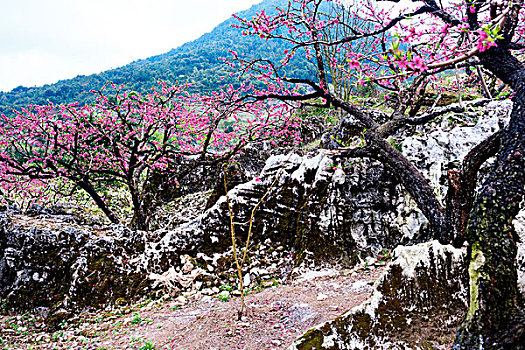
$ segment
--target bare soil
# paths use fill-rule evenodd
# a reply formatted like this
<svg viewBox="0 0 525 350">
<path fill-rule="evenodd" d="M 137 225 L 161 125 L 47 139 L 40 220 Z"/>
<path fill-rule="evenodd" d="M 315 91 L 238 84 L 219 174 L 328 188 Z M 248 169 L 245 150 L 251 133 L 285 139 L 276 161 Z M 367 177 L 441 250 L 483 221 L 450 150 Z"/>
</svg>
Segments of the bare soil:
<svg viewBox="0 0 525 350">
<path fill-rule="evenodd" d="M 285 349 L 299 336 L 313 326 L 333 318 L 365 301 L 370 294 L 374 283 L 379 277 L 384 267 L 383 263 L 376 263 L 373 267 L 364 266 L 350 270 L 325 270 L 307 273 L 290 283 L 252 290 L 246 297 L 247 312 L 239 321 L 240 296 L 233 296 L 227 300 L 220 300 L 217 295 L 209 296 L 195 295 L 184 298 L 165 298 L 155 301 L 150 300 L 131 306 L 118 307 L 114 310 L 85 313 L 62 324 L 60 330 L 53 332 L 46 331 L 41 319 L 28 315 L 0 316 L 0 346 L 5 349 L 133 349 L 137 350 L 156 349 L 216 350 L 235 349 Z"/>
</svg>

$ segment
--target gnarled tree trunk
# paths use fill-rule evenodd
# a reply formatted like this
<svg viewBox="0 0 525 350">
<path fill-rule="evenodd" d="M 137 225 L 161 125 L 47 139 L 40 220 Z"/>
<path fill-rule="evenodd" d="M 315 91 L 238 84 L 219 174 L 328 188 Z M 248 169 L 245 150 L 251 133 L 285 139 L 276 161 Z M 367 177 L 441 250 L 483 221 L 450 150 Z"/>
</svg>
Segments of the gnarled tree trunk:
<svg viewBox="0 0 525 350">
<path fill-rule="evenodd" d="M 518 235 L 516 233 L 512 222 L 519 211 L 519 206 L 523 198 L 525 183 L 525 93 L 523 83 L 519 83 L 509 126 L 505 131 L 495 165 L 477 198 L 470 218 L 467 233 L 469 244 L 469 274 L 470 292 L 469 309 L 456 337 L 454 349 L 525 349 L 525 317 L 517 301 L 518 296 L 516 259 Z"/>
</svg>

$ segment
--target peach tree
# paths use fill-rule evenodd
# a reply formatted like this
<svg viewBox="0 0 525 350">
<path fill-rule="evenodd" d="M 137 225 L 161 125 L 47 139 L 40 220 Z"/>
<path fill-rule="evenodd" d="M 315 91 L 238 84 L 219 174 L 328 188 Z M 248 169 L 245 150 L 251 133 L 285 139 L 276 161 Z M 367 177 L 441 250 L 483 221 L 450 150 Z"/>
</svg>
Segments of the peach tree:
<svg viewBox="0 0 525 350">
<path fill-rule="evenodd" d="M 119 217 L 115 209 L 127 203 L 116 202 L 108 189 L 124 189 L 132 208 L 133 217 L 129 223 L 134 228 L 147 230 L 156 208 L 163 202 L 182 194 L 181 190 L 191 173 L 203 168 L 217 166 L 229 160 L 247 144 L 256 142 L 291 143 L 296 141 L 297 121 L 286 104 L 253 103 L 231 104 L 246 87 L 230 88 L 204 96 L 188 94 L 186 85 L 172 85 L 160 83 L 158 88 L 145 95 L 125 91 L 120 87 L 112 86 L 112 94 L 106 88 L 96 92 L 98 101 L 92 105 L 58 105 L 32 106 L 17 112 L 15 116 L 3 116 L 0 125 L 0 167 L 4 197 L 8 194 L 34 193 L 32 197 L 45 201 L 51 194 L 54 200 L 70 196 L 76 190 L 84 191 L 112 223 L 124 222 L 126 218 Z M 57 183 L 68 184 L 66 193 Z"/>
</svg>

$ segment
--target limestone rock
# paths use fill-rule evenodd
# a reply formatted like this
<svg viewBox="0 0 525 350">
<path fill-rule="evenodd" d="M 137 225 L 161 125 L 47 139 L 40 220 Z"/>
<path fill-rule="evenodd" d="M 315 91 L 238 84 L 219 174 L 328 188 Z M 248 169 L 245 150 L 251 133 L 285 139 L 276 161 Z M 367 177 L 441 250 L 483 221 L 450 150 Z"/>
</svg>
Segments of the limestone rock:
<svg viewBox="0 0 525 350">
<path fill-rule="evenodd" d="M 475 146 L 499 130 L 508 123 L 512 106 L 512 101 L 492 101 L 481 110 L 468 112 L 463 115 L 458 116 L 450 114 L 443 118 L 439 126 L 426 125 L 417 127 L 414 135 L 409 135 L 402 140 L 402 152 L 408 159 L 412 161 L 428 180 L 438 196 L 443 199 L 446 194 L 447 178 L 447 170 L 458 167 L 467 153 Z"/>
<path fill-rule="evenodd" d="M 119 299 L 131 300 L 143 291 L 142 284 L 145 280 L 145 275 L 136 271 L 129 261 L 132 256 L 144 248 L 145 240 L 142 234 L 130 231 L 124 227 L 116 225 L 101 227 L 80 226 L 60 219 L 60 214 L 54 217 L 50 212 L 44 218 L 40 214 L 32 218 L 25 215 L 2 212 L 0 216 L 0 299 L 4 300 L 7 312 L 37 311 L 37 313 L 58 318 L 88 307 L 102 307 Z"/>
<path fill-rule="evenodd" d="M 273 241 L 295 249 L 296 261 L 301 261 L 306 251 L 312 251 L 316 259 L 336 257 L 355 262 L 386 247 L 392 248 L 404 240 L 417 240 L 425 224 L 420 224 L 415 232 L 410 232 L 410 238 L 400 228 L 407 219 L 396 221 L 395 210 L 402 206 L 405 217 L 419 217 L 414 206 L 405 206 L 405 198 L 380 164 L 375 162 L 355 161 L 347 165 L 327 152 L 322 151 L 304 156 L 294 154 L 273 156 L 268 159 L 261 175 L 228 191 L 235 222 L 249 222 L 252 209 L 256 207 L 262 197 L 266 195 L 255 214 L 252 234 L 254 241 L 261 242 L 269 238 Z M 146 270 L 167 271 L 179 254 L 189 252 L 201 252 L 208 253 L 229 249 L 231 243 L 228 204 L 224 195 L 209 209 L 194 220 L 167 232 L 159 242 L 148 244 L 143 259 L 144 266 Z M 237 237 L 246 238 L 248 225 L 237 225 Z"/>
<path fill-rule="evenodd" d="M 341 259 L 353 263 L 408 242 L 422 242 L 428 239 L 428 222 L 411 198 L 380 163 L 366 159 L 340 159 L 327 150 L 319 150 L 302 156 L 298 154 L 276 155 L 268 159 L 260 175 L 229 189 L 229 198 L 235 222 L 249 222 L 251 212 L 264 197 L 255 214 L 252 234 L 255 241 L 262 241 L 267 238 L 293 248 L 295 263 L 300 263 L 307 251 L 312 252 L 315 259 Z M 448 115 L 440 124 L 417 127 L 413 135 L 403 135 L 402 149 L 404 154 L 413 161 L 436 189 L 438 195 L 442 200 L 446 192 L 447 170 L 456 165 L 472 147 L 505 125 L 512 104 L 506 100 L 489 103 L 483 110 L 470 110 L 463 115 Z M 180 254 L 195 252 L 211 253 L 229 249 L 231 242 L 228 203 L 223 195 L 207 210 L 193 220 L 164 232 L 161 240 L 148 245 L 142 261 L 145 269 L 149 271 L 167 271 Z M 338 136 L 350 140 L 359 128 L 351 120 L 343 120 Z M 237 225 L 237 236 L 243 238 L 247 235 L 247 225 Z"/>
<path fill-rule="evenodd" d="M 430 344 L 440 344 L 448 342 L 454 337 L 457 325 L 467 306 L 467 289 L 468 285 L 464 263 L 466 251 L 443 245 L 435 241 L 408 247 L 400 246 L 394 252 L 395 260 L 391 262 L 381 279 L 377 282 L 372 296 L 364 303 L 333 320 L 317 326 L 306 333 L 290 346 L 290 350 L 314 349 L 318 350 L 383 349 L 431 349 Z"/>
</svg>

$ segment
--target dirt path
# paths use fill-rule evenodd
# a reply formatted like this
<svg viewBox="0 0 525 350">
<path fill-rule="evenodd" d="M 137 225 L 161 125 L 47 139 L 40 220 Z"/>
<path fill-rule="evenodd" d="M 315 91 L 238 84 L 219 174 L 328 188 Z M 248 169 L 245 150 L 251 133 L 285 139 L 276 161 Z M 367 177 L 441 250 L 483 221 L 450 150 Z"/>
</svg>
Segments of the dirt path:
<svg viewBox="0 0 525 350">
<path fill-rule="evenodd" d="M 216 296 L 201 296 L 182 305 L 184 299 L 151 301 L 129 307 L 122 307 L 112 312 L 100 312 L 93 314 L 84 314 L 62 325 L 61 330 L 50 334 L 42 330 L 42 322 L 28 315 L 0 318 L 0 343 L 4 349 L 94 349 L 98 350 L 125 349 L 162 349 L 209 350 L 244 349 L 248 350 L 277 349 L 286 349 L 295 338 L 316 324 L 328 320 L 361 303 L 369 296 L 373 284 L 383 269 L 382 263 L 375 266 L 343 271 L 329 270 L 306 273 L 291 284 L 272 286 L 256 292 L 252 291 L 246 298 L 248 313 L 240 320 L 236 319 L 241 297 L 233 296 L 227 300 L 221 300 Z"/>
</svg>

